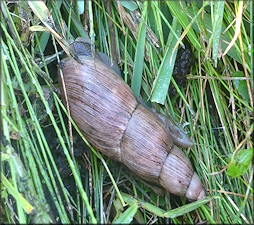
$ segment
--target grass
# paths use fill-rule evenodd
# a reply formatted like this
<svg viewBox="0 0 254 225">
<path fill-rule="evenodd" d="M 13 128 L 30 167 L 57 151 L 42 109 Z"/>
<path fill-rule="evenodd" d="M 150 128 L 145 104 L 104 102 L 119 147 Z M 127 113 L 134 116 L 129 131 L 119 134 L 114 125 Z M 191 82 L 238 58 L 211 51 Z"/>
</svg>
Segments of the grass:
<svg viewBox="0 0 254 225">
<path fill-rule="evenodd" d="M 225 224 L 233 223 L 244 224 L 253 224 L 253 143 L 251 137 L 253 130 L 253 25 L 253 1 L 216 1 L 212 2 L 156 1 L 86 1 L 82 7 L 82 1 L 71 1 L 59 0 L 43 2 L 35 1 L 20 1 L 16 3 L 1 1 L 2 16 L 1 21 L 2 36 L 1 45 L 1 112 L 2 120 L 1 150 L 1 223 L 47 223 L 51 222 L 70 223 L 163 223 L 189 224 L 201 222 Z M 57 67 L 64 50 L 69 56 L 68 41 L 77 37 L 89 37 L 99 50 L 106 53 L 120 65 L 125 80 L 131 87 L 136 96 L 140 96 L 158 111 L 167 115 L 180 125 L 193 141 L 195 146 L 183 150 L 190 159 L 206 190 L 207 198 L 189 204 L 184 197 L 177 198 L 167 193 L 159 195 L 154 188 L 132 174 L 123 166 L 102 155 L 90 145 L 73 120 L 68 121 L 68 112 L 60 99 L 58 88 Z M 187 78 L 187 85 L 183 88 L 179 88 L 173 78 L 172 73 L 178 46 L 182 45 L 184 39 L 189 39 L 195 58 L 195 64 Z M 171 82 L 177 90 L 177 96 L 168 96 L 168 87 Z"/>
</svg>

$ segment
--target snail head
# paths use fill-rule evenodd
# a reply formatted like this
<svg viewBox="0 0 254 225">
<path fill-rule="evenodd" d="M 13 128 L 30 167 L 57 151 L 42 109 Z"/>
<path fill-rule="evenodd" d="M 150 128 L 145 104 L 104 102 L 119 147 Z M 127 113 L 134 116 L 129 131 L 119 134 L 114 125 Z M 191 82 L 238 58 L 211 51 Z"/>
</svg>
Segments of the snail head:
<svg viewBox="0 0 254 225">
<path fill-rule="evenodd" d="M 71 42 L 70 45 L 71 49 L 76 57 L 81 56 L 79 55 L 86 56 L 92 56 L 91 44 L 91 40 L 87 38 L 85 38 L 77 37 L 75 41 Z"/>
</svg>

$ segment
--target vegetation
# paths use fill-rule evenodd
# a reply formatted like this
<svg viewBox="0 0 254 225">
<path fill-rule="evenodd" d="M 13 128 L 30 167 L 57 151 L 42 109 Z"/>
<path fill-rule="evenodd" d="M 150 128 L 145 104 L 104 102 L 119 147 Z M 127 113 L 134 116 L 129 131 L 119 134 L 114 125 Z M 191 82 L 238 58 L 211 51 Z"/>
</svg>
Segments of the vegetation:
<svg viewBox="0 0 254 225">
<path fill-rule="evenodd" d="M 51 222 L 66 223 L 139 223 L 159 224 L 172 223 L 178 224 L 209 223 L 253 224 L 253 143 L 251 137 L 253 130 L 253 1 L 105 1 L 101 0 L 89 1 L 6 1 L 1 1 L 1 27 L 2 31 L 1 50 L 1 115 L 2 119 L 1 152 L 1 223 L 47 223 Z M 176 197 L 167 193 L 159 194 L 156 189 L 129 172 L 125 167 L 102 155 L 90 145 L 72 120 L 68 120 L 68 112 L 60 100 L 57 73 L 57 65 L 65 54 L 70 55 L 68 42 L 78 37 L 89 37 L 99 51 L 104 52 L 120 65 L 125 80 L 131 87 L 136 96 L 140 96 L 158 111 L 168 116 L 182 127 L 194 142 L 194 146 L 183 150 L 190 159 L 204 185 L 207 195 L 205 199 L 191 203 L 183 197 Z M 172 75 L 178 47 L 182 45 L 184 40 L 189 40 L 196 62 L 187 76 L 187 84 L 183 87 L 178 86 Z M 168 87 L 173 84 L 177 92 L 173 97 L 168 94 Z"/>
</svg>

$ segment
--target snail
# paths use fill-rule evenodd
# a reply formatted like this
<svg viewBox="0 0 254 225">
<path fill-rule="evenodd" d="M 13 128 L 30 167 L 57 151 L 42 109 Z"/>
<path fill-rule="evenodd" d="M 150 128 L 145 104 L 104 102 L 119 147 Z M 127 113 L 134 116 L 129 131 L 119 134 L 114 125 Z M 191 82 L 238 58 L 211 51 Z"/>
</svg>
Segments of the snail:
<svg viewBox="0 0 254 225">
<path fill-rule="evenodd" d="M 134 96 L 131 89 L 117 73 L 116 69 L 109 66 L 104 63 L 100 54 L 91 52 L 91 45 L 85 40 L 79 38 L 70 45 L 72 50 L 77 57 L 76 61 L 67 57 L 61 61 L 60 69 L 62 70 L 65 87 L 71 115 L 74 120 L 89 142 L 99 151 L 114 160 L 121 162 L 137 175 L 143 179 L 161 187 L 171 193 L 179 196 L 183 196 L 192 201 L 198 200 L 205 197 L 205 193 L 200 179 L 194 170 L 189 160 L 177 146 L 184 147 L 189 146 L 193 143 L 187 139 L 185 134 L 163 115 L 156 113 L 145 106 Z M 63 90 L 61 90 L 62 101 L 65 102 Z"/>
</svg>

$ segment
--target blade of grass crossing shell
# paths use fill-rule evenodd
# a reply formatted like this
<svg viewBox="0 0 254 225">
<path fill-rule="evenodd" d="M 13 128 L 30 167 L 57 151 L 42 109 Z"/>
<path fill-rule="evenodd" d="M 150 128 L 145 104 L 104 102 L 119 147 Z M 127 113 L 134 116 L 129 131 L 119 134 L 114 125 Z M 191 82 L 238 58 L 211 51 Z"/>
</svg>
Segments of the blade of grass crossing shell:
<svg viewBox="0 0 254 225">
<path fill-rule="evenodd" d="M 168 39 L 168 47 L 165 54 L 158 72 L 158 74 L 153 84 L 152 91 L 151 101 L 154 102 L 161 103 L 159 104 L 164 104 L 168 90 L 174 66 L 177 53 L 177 48 L 173 53 L 173 50 L 176 44 L 177 40 L 174 35 L 171 32 Z M 174 18 L 172 23 L 172 27 L 173 27 L 177 35 L 180 36 L 182 30 L 181 27 L 176 18 Z"/>
<path fill-rule="evenodd" d="M 146 25 L 141 21 L 145 21 L 145 18 L 147 10 L 147 2 L 145 2 L 144 5 L 144 9 L 142 13 L 142 15 L 144 15 L 140 21 L 139 30 L 138 34 L 137 45 L 135 55 L 134 65 L 133 72 L 132 80 L 131 84 L 131 88 L 133 92 L 136 97 L 139 97 L 141 87 L 142 73 L 143 75 L 144 59 L 145 42 L 146 34 Z"/>
<path fill-rule="evenodd" d="M 110 178 L 115 188 L 119 198 L 123 206 L 125 206 L 126 205 L 123 199 L 115 181 L 107 165 L 107 164 L 100 153 L 101 152 L 97 152 L 89 143 L 85 138 L 84 136 L 79 129 L 76 124 L 73 120 L 74 119 L 70 118 L 72 124 L 78 133 L 91 150 L 96 156 L 97 157 L 101 160 Z M 66 111 L 65 107 L 57 95 L 55 94 L 54 98 L 55 97 L 58 103 L 61 107 L 61 108 L 67 116 L 67 109 Z"/>
</svg>

